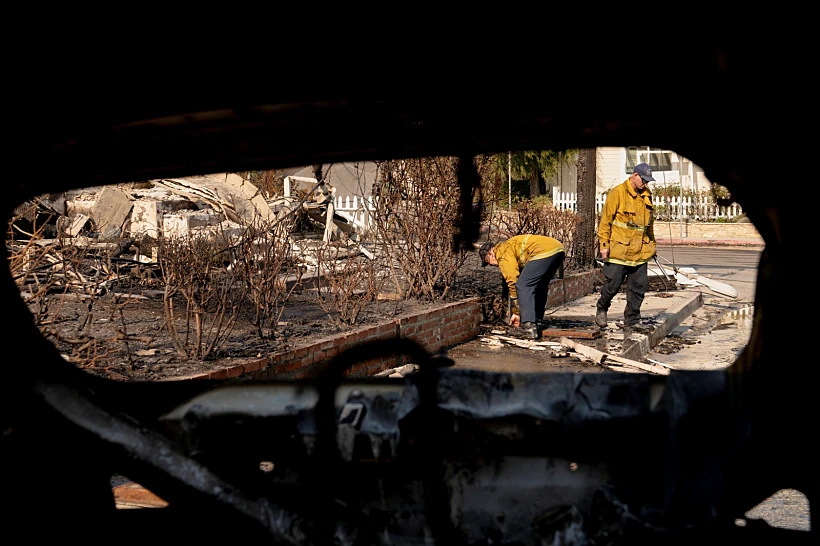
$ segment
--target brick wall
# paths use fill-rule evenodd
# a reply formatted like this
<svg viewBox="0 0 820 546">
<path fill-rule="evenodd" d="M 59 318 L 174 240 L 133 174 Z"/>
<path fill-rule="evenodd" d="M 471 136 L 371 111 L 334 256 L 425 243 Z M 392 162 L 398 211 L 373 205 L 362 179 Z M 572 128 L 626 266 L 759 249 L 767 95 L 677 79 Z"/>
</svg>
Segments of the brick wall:
<svg viewBox="0 0 820 546">
<path fill-rule="evenodd" d="M 596 282 L 600 283 L 601 276 L 599 268 L 579 273 L 566 274 L 564 279 L 553 279 L 550 285 L 547 304 L 547 308 L 555 307 L 567 302 L 580 298 L 593 292 Z"/>
<path fill-rule="evenodd" d="M 480 326 L 483 318 L 480 298 L 471 298 L 421 312 L 404 315 L 376 325 L 369 325 L 320 340 L 311 345 L 271 354 L 266 357 L 250 360 L 235 366 L 192 376 L 174 379 L 195 379 L 288 380 L 314 377 L 327 366 L 334 357 L 349 349 L 375 341 L 387 341 L 397 339 L 408 339 L 420 344 L 426 351 L 432 354 L 476 338 L 480 333 Z M 568 275 L 563 279 L 555 279 L 551 282 L 547 306 L 554 307 L 592 293 L 599 272 L 597 269 Z M 381 371 L 408 363 L 408 356 L 382 356 L 368 360 L 362 360 L 346 371 L 348 376 L 371 376 Z"/>
</svg>

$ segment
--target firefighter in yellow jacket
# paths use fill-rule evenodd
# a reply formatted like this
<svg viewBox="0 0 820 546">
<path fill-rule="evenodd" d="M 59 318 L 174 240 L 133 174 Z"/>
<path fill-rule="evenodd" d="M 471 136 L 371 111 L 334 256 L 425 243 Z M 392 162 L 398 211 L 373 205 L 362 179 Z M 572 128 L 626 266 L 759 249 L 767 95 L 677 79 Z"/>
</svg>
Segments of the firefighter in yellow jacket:
<svg viewBox="0 0 820 546">
<path fill-rule="evenodd" d="M 647 263 L 656 255 L 656 244 L 653 227 L 654 215 L 652 195 L 646 183 L 655 181 L 650 166 L 645 163 L 636 165 L 630 177 L 622 184 L 612 189 L 607 196 L 601 215 L 598 231 L 600 254 L 604 261 L 603 272 L 606 279 L 597 302 L 595 322 L 601 328 L 607 327 L 607 312 L 615 295 L 619 292 L 621 286 L 626 280 L 626 306 L 624 310 L 624 329 L 629 330 L 639 322 L 641 317 L 640 310 L 648 286 Z"/>
<path fill-rule="evenodd" d="M 497 243 L 485 242 L 479 250 L 482 266 L 493 265 L 498 266 L 504 279 L 504 291 L 513 302 L 509 334 L 528 339 L 539 339 L 541 335 L 550 282 L 565 260 L 565 252 L 563 244 L 556 239 L 542 235 L 524 234 Z"/>
</svg>

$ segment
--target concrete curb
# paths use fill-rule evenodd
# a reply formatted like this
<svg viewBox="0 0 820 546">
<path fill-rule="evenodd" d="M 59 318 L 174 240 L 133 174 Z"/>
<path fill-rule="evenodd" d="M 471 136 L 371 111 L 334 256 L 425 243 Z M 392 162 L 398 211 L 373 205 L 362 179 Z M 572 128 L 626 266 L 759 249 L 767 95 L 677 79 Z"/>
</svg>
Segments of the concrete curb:
<svg viewBox="0 0 820 546">
<path fill-rule="evenodd" d="M 681 302 L 656 316 L 655 319 L 658 323 L 649 334 L 632 334 L 629 339 L 624 341 L 619 356 L 633 360 L 640 361 L 649 354 L 650 350 L 660 343 L 667 335 L 703 305 L 703 295 L 698 293 Z"/>
<path fill-rule="evenodd" d="M 693 246 L 716 247 L 738 247 L 761 248 L 765 247 L 765 241 L 762 239 L 720 239 L 698 238 L 672 238 L 656 237 L 656 244 L 664 246 Z"/>
</svg>

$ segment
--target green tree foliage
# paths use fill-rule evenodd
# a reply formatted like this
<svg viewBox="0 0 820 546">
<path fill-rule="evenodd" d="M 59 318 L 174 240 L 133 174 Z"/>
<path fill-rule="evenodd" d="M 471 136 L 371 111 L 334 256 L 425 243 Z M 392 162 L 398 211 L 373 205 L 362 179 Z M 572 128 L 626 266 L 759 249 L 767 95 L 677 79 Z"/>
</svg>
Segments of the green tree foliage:
<svg viewBox="0 0 820 546">
<path fill-rule="evenodd" d="M 496 175 L 506 177 L 510 176 L 514 181 L 527 180 L 529 184 L 528 196 L 533 199 L 544 193 L 546 189 L 544 179 L 556 175 L 563 164 L 570 165 L 574 163 L 578 154 L 578 149 L 569 150 L 536 150 L 512 152 L 511 154 L 495 154 Z"/>
</svg>

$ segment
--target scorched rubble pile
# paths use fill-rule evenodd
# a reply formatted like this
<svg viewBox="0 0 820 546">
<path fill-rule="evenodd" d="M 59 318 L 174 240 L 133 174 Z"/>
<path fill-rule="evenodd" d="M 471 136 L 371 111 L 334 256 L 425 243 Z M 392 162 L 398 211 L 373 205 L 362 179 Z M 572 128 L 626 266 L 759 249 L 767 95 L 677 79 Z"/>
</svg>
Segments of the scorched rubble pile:
<svg viewBox="0 0 820 546">
<path fill-rule="evenodd" d="M 153 380 L 192 374 L 229 364 L 231 359 L 253 357 L 306 343 L 353 325 L 329 320 L 330 312 L 321 306 L 315 290 L 293 289 L 294 285 L 307 286 L 319 263 L 353 257 L 368 263 L 379 259 L 378 245 L 367 246 L 359 241 L 366 228 L 354 218 L 333 208 L 333 188 L 323 183 L 301 198 L 267 198 L 254 186 L 236 174 L 227 174 L 149 181 L 45 195 L 19 206 L 10 224 L 7 238 L 12 272 L 41 332 L 56 345 L 65 358 L 92 373 L 119 380 Z M 290 227 L 279 232 L 288 242 L 293 274 L 287 280 L 288 299 L 275 323 L 276 332 L 262 338 L 259 329 L 241 312 L 233 323 L 195 322 L 188 302 L 177 302 L 178 317 L 188 305 L 187 333 L 175 341 L 169 337 L 167 322 L 167 289 L 159 257 L 161 241 L 199 237 L 235 242 L 249 227 L 277 225 Z M 355 326 L 430 307 L 431 302 L 396 298 L 386 274 L 380 281 L 377 297 L 357 311 Z M 492 299 L 499 286 L 496 276 L 475 273 L 478 265 L 471 256 L 463 266 L 469 271 L 458 278 L 447 299 L 481 295 Z M 197 359 L 181 353 L 194 334 L 203 347 L 219 339 L 218 349 L 206 358 Z M 298 232 L 294 226 L 305 218 L 315 229 Z M 233 309 L 224 297 L 219 303 L 223 311 Z M 226 271 L 238 265 L 227 260 L 222 265 Z"/>
</svg>

